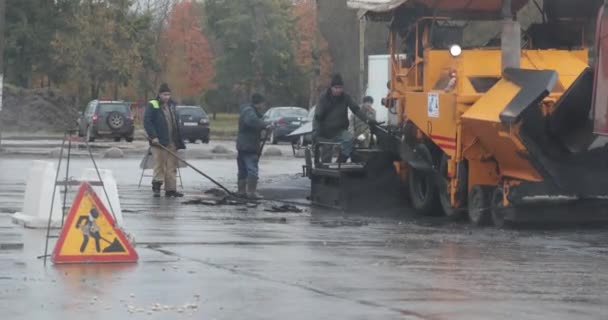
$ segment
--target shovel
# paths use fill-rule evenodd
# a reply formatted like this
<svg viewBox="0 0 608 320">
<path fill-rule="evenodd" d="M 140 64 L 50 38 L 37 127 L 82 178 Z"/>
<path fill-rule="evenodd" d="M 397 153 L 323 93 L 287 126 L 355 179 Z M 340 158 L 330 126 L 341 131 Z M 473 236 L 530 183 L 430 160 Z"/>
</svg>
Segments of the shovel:
<svg viewBox="0 0 608 320">
<path fill-rule="evenodd" d="M 122 245 L 118 240 L 116 237 L 113 242 L 111 242 L 103 237 L 100 236 L 101 239 L 106 242 L 110 245 L 102 250 L 103 253 L 117 253 L 126 252 L 125 248 Z"/>
</svg>

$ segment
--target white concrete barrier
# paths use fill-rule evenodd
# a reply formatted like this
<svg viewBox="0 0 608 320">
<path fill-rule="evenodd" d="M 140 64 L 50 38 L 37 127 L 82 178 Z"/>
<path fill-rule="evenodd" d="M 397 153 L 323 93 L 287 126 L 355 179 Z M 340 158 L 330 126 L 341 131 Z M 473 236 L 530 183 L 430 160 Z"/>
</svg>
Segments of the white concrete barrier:
<svg viewBox="0 0 608 320">
<path fill-rule="evenodd" d="M 56 172 L 56 167 L 53 162 L 37 160 L 32 162 L 27 181 L 22 212 L 15 213 L 12 217 L 13 222 L 28 228 L 46 228 L 47 226 L 52 203 L 53 207 L 51 222 L 51 227 L 56 228 L 61 227 L 62 211 L 63 204 L 60 200 L 60 190 L 55 191 L 55 197 L 53 198 L 53 190 L 56 186 L 55 178 Z"/>
<path fill-rule="evenodd" d="M 92 186 L 95 192 L 106 208 L 111 215 L 113 210 L 117 223 L 120 227 L 124 227 L 123 221 L 123 216 L 118 193 L 117 183 L 113 175 L 111 170 L 100 169 L 99 171 L 108 196 L 107 198 L 105 194 L 102 186 Z M 91 168 L 83 171 L 80 181 L 87 182 L 99 182 L 99 179 L 95 169 Z M 108 197 L 110 202 L 108 203 Z M 112 206 L 108 205 L 111 203 Z"/>
</svg>

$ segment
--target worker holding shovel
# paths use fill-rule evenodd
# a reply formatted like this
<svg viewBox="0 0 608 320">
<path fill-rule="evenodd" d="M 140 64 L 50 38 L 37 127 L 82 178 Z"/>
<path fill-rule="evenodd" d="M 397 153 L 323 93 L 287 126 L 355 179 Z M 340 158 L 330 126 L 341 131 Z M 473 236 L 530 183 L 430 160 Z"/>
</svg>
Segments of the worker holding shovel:
<svg viewBox="0 0 608 320">
<path fill-rule="evenodd" d="M 99 225 L 97 224 L 97 220 L 100 216 L 98 209 L 94 207 L 90 209 L 90 210 L 88 215 L 83 215 L 78 218 L 75 228 L 81 230 L 83 235 L 83 241 L 80 248 L 80 253 L 84 253 L 86 251 L 90 238 L 93 238 L 95 242 L 95 251 L 98 253 L 111 253 L 126 252 L 125 249 L 115 236 L 112 242 L 105 238 L 101 235 Z M 108 244 L 102 251 L 100 241 L 102 240 Z"/>
<path fill-rule="evenodd" d="M 242 197 L 245 196 L 253 200 L 260 200 L 263 198 L 257 192 L 257 188 L 259 176 L 259 159 L 261 148 L 261 134 L 264 129 L 268 128 L 269 124 L 263 120 L 263 116 L 266 106 L 264 97 L 256 93 L 252 95 L 251 102 L 240 107 L 239 126 L 237 141 L 237 148 L 238 154 L 237 158 L 238 170 L 238 195 Z"/>
<path fill-rule="evenodd" d="M 99 232 L 99 228 L 95 220 L 99 217 L 99 213 L 96 208 L 92 208 L 89 213 L 89 215 L 80 216 L 77 222 L 75 227 L 81 230 L 83 234 L 83 241 L 80 248 L 80 252 L 82 253 L 86 250 L 89 240 L 89 238 L 93 238 L 95 240 L 95 244 L 96 252 L 99 253 L 101 252 L 100 243 L 101 236 Z"/>
<path fill-rule="evenodd" d="M 173 155 L 180 149 L 185 149 L 179 126 L 175 104 L 171 98 L 171 90 L 167 84 L 162 84 L 159 89 L 158 96 L 156 99 L 150 101 L 145 111 L 144 118 L 144 127 L 150 143 L 155 162 L 154 173 L 154 177 L 152 183 L 152 189 L 155 197 L 160 197 L 162 183 L 165 183 L 165 197 L 183 197 L 183 194 L 177 191 L 177 169 L 178 159 Z"/>
</svg>

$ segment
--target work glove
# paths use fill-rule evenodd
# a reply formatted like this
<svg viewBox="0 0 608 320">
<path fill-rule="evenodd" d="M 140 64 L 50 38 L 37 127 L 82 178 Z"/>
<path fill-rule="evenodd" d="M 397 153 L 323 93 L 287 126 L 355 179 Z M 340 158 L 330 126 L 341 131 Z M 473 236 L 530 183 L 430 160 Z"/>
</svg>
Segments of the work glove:
<svg viewBox="0 0 608 320">
<path fill-rule="evenodd" d="M 154 138 L 150 140 L 150 144 L 154 146 L 156 146 L 160 145 L 159 139 L 158 138 Z"/>
</svg>

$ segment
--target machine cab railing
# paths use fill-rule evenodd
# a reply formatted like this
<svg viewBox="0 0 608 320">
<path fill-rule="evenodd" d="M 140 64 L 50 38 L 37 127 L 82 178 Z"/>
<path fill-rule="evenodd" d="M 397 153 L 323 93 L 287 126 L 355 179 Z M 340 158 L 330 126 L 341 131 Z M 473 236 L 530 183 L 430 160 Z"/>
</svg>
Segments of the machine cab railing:
<svg viewBox="0 0 608 320">
<path fill-rule="evenodd" d="M 397 45 L 398 37 L 398 31 L 391 31 L 389 42 L 391 60 L 391 70 L 394 70 L 394 80 L 401 83 L 406 83 L 407 91 L 424 91 L 424 73 L 425 59 L 424 50 L 431 48 L 443 48 L 448 49 L 450 45 L 462 43 L 462 27 L 450 25 L 450 18 L 446 17 L 422 17 L 407 29 L 407 33 L 401 37 L 405 42 L 405 54 L 399 50 L 400 46 Z"/>
</svg>

